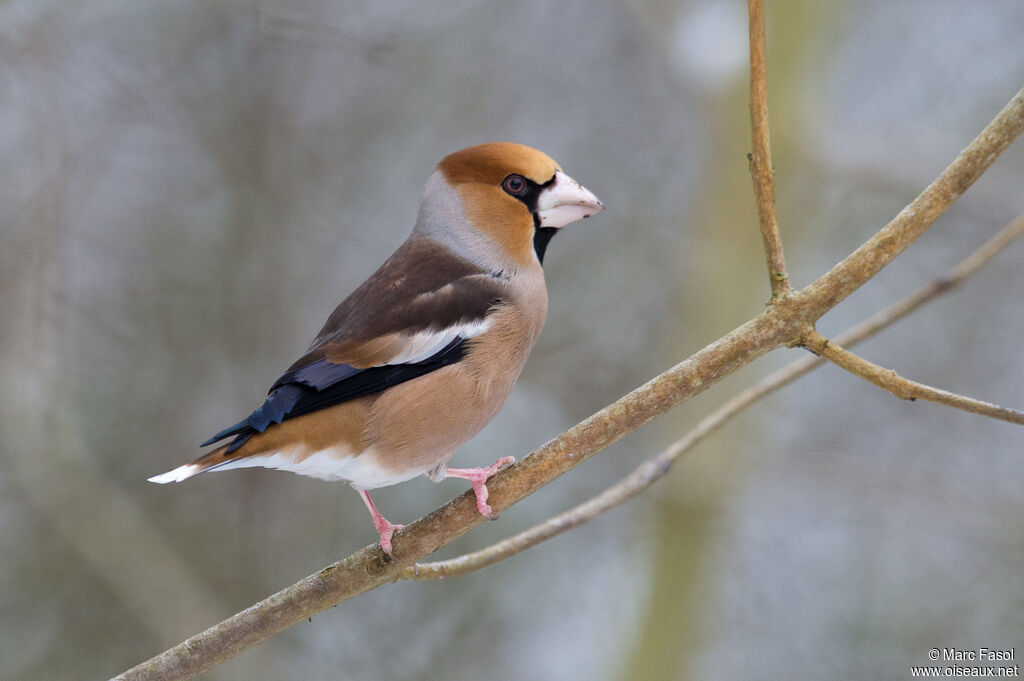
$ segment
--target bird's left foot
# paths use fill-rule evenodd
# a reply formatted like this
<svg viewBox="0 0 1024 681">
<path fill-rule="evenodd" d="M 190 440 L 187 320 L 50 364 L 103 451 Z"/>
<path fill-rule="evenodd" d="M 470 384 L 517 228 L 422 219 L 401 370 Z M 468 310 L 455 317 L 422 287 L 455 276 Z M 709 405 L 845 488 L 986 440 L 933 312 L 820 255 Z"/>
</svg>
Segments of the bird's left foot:
<svg viewBox="0 0 1024 681">
<path fill-rule="evenodd" d="M 391 542 L 394 532 L 405 527 L 404 525 L 391 523 L 378 511 L 368 492 L 363 488 L 353 485 L 353 486 L 359 493 L 371 515 L 375 528 L 379 535 L 381 548 L 388 557 L 395 560 L 392 550 L 392 544 Z"/>
<path fill-rule="evenodd" d="M 396 530 L 403 529 L 405 525 L 391 523 L 381 516 L 374 519 L 375 525 L 379 535 L 381 548 L 390 559 L 395 560 L 392 550 L 391 538 Z"/>
<path fill-rule="evenodd" d="M 483 468 L 469 468 L 463 469 L 449 468 L 445 471 L 447 476 L 466 479 L 471 482 L 476 498 L 478 511 L 484 516 L 491 520 L 497 519 L 491 508 L 487 503 L 488 493 L 486 481 L 506 466 L 515 463 L 515 457 L 511 456 L 499 458 L 493 465 Z"/>
</svg>

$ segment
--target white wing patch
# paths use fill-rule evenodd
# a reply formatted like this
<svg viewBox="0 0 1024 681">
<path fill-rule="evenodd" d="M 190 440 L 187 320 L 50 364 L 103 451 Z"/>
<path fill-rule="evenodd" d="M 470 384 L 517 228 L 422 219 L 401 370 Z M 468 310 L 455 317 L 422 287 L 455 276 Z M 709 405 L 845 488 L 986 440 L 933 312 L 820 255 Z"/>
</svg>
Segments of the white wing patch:
<svg viewBox="0 0 1024 681">
<path fill-rule="evenodd" d="M 442 350 L 457 337 L 468 339 L 483 333 L 489 328 L 491 321 L 487 317 L 475 321 L 438 330 L 425 330 L 410 336 L 406 347 L 398 354 L 384 364 L 390 365 L 414 363 L 428 359 Z"/>
</svg>

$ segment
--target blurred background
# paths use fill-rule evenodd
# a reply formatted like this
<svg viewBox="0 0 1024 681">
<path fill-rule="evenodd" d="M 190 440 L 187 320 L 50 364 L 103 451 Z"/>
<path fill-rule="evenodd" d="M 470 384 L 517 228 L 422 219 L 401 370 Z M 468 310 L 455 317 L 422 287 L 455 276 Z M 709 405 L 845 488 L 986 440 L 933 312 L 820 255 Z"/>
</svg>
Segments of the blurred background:
<svg viewBox="0 0 1024 681">
<path fill-rule="evenodd" d="M 491 426 L 456 455 L 456 465 L 485 465 L 501 455 L 522 455 L 759 312 L 769 296 L 746 157 L 749 146 L 746 6 L 741 0 L 583 2 L 242 1 L 8 0 L 0 15 L 0 679 L 98 679 L 114 675 L 376 539 L 359 497 L 346 486 L 264 470 L 213 474 L 166 487 L 144 481 L 197 455 L 199 442 L 258 406 L 267 387 L 307 345 L 331 309 L 403 240 L 412 226 L 423 181 L 444 154 L 481 141 L 512 140 L 542 148 L 606 202 L 607 213 L 566 229 L 548 250 L 549 321 L 511 401 Z M 593 523 L 487 570 L 451 582 L 391 584 L 296 626 L 206 674 L 203 679 L 905 679 L 931 648 L 1024 647 L 1024 465 L 1021 428 L 928 404 L 901 401 L 829 366 L 753 408 L 682 461 L 653 491 Z M 870 236 L 926 185 L 1024 84 L 1024 4 L 1016 0 L 802 1 L 768 2 L 769 99 L 780 219 L 794 285 L 803 286 Z M 911 378 L 1013 407 L 1023 408 L 1024 244 L 1016 244 L 966 284 L 858 349 L 862 354 Z M 941 273 L 1023 210 L 1024 143 L 1018 141 L 932 230 L 882 274 L 820 322 L 833 335 Z M 442 550 L 445 557 L 482 547 L 588 498 L 675 439 L 728 396 L 803 352 L 774 352 Z M 467 488 L 460 480 L 434 485 L 423 479 L 378 491 L 376 501 L 394 522 L 411 522 Z"/>
</svg>

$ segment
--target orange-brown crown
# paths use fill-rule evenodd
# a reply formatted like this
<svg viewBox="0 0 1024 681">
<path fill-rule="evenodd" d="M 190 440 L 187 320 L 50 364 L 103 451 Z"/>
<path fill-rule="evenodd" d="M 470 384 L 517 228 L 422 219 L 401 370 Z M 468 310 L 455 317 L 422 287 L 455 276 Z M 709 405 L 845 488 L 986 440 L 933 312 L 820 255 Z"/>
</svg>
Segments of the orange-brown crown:
<svg viewBox="0 0 1024 681">
<path fill-rule="evenodd" d="M 519 174 L 539 184 L 543 184 L 552 178 L 556 170 L 561 170 L 560 166 L 552 159 L 541 151 L 519 144 L 504 142 L 493 142 L 470 147 L 450 154 L 439 163 L 438 167 L 452 185 L 471 183 L 480 183 L 498 186 L 508 174 Z"/>
</svg>

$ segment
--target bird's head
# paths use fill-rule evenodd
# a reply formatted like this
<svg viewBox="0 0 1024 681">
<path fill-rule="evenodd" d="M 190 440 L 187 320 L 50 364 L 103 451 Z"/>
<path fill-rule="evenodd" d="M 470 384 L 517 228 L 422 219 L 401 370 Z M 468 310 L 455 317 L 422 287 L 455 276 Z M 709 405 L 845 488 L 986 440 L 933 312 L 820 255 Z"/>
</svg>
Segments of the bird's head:
<svg viewBox="0 0 1024 681">
<path fill-rule="evenodd" d="M 438 171 L 448 186 L 455 190 L 462 205 L 464 216 L 471 227 L 494 241 L 513 261 L 522 264 L 542 259 L 548 242 L 559 228 L 604 210 L 604 206 L 595 195 L 565 173 L 555 161 L 542 152 L 527 146 L 511 143 L 488 143 L 467 148 L 449 155 L 438 164 Z"/>
</svg>

